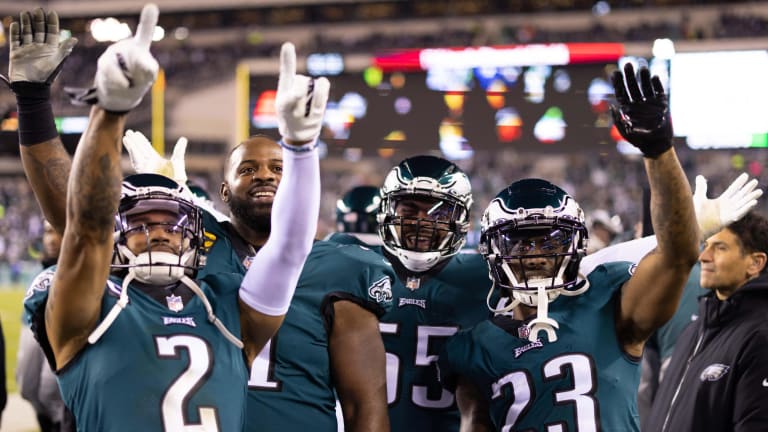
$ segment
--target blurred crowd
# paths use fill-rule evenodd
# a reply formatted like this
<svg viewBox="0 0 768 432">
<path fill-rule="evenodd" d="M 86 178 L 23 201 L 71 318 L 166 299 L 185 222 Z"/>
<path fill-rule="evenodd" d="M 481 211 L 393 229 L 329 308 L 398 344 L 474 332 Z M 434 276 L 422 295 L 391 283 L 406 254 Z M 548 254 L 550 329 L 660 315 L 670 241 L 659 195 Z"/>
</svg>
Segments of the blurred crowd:
<svg viewBox="0 0 768 432">
<path fill-rule="evenodd" d="M 544 155 L 503 150 L 494 152 L 478 151 L 473 158 L 455 162 L 468 173 L 473 184 L 474 205 L 473 228 L 468 240 L 468 246 L 472 247 L 478 239 L 480 213 L 496 192 L 515 179 L 526 177 L 546 178 L 560 185 L 575 197 L 589 215 L 599 210 L 613 220 L 611 243 L 635 237 L 637 224 L 642 217 L 642 197 L 645 180 L 641 158 L 634 156 L 583 154 Z M 41 215 L 25 177 L 3 177 L 0 186 L 0 281 L 18 281 L 24 268 L 38 260 L 43 229 Z M 761 188 L 768 186 L 768 174 L 764 169 L 768 164 L 768 154 L 763 150 L 697 151 L 678 146 L 677 150 L 692 186 L 696 175 L 701 174 L 708 179 L 710 196 L 717 196 L 743 171 L 759 180 Z M 343 161 L 323 161 L 321 216 L 318 233 L 319 239 L 335 229 L 335 200 L 352 187 L 365 184 L 380 186 L 387 172 L 397 161 L 381 158 L 370 158 L 355 163 Z M 207 177 L 203 174 L 191 172 L 190 176 L 206 189 L 217 207 L 224 212 L 226 208 L 216 199 L 220 179 Z M 762 211 L 768 211 L 764 200 L 758 204 Z"/>
</svg>

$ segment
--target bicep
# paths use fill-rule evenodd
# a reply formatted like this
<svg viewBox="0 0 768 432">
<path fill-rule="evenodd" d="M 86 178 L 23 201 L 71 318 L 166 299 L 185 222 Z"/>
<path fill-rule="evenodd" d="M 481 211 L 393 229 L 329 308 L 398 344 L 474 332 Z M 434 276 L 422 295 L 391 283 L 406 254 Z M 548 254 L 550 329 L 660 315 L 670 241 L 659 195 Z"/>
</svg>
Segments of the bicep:
<svg viewBox="0 0 768 432">
<path fill-rule="evenodd" d="M 375 406 L 380 416 L 382 411 L 386 415 L 386 370 L 385 351 L 378 327 L 378 319 L 373 313 L 350 301 L 340 300 L 333 303 L 334 315 L 329 343 L 330 360 L 336 388 L 346 417 L 349 412 L 360 412 L 362 405 Z"/>
<path fill-rule="evenodd" d="M 54 354 L 59 369 L 85 345 L 88 336 L 98 322 L 105 285 L 109 275 L 112 245 L 111 241 L 94 241 L 67 230 L 64 236 L 58 265 L 52 281 L 45 308 L 45 324 L 49 342 Z"/>
<path fill-rule="evenodd" d="M 643 258 L 637 266 L 632 277 L 626 281 L 621 291 L 620 310 L 617 319 L 617 331 L 623 344 L 641 344 L 657 329 L 671 318 L 677 309 L 684 286 L 690 273 L 690 267 L 671 266 L 664 261 L 664 256 L 653 250 Z"/>
<path fill-rule="evenodd" d="M 244 303 L 242 299 L 238 298 L 241 331 L 245 354 L 249 365 L 251 365 L 258 354 L 275 334 L 278 330 L 284 320 L 285 315 L 268 315 L 256 310 Z"/>
</svg>

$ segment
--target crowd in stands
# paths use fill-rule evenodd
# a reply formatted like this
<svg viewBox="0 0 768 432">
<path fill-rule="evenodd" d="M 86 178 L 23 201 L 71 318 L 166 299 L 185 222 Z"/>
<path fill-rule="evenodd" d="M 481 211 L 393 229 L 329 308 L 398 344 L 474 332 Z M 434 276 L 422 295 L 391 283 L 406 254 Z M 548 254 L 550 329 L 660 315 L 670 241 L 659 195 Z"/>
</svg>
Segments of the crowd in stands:
<svg viewBox="0 0 768 432">
<path fill-rule="evenodd" d="M 645 179 L 641 159 L 620 156 L 608 157 L 579 153 L 564 155 L 540 155 L 506 150 L 495 152 L 478 151 L 473 159 L 456 162 L 468 172 L 473 184 L 474 196 L 473 233 L 468 239 L 476 239 L 481 213 L 496 192 L 515 179 L 526 177 L 541 177 L 556 182 L 578 199 L 588 214 L 593 210 L 602 209 L 621 218 L 625 230 L 616 240 L 630 239 L 634 234 L 634 224 L 640 220 L 642 209 L 642 190 Z M 0 275 L 0 281 L 18 278 L 24 262 L 36 261 L 42 230 L 41 215 L 25 177 L 4 177 L 0 185 L 0 271 L 11 272 L 7 275 Z M 678 152 L 692 185 L 696 175 L 701 174 L 709 179 L 709 196 L 716 196 L 743 171 L 760 180 L 761 188 L 768 184 L 768 174 L 763 167 L 768 166 L 768 156 L 764 150 L 724 151 L 696 151 L 678 147 Z M 348 168 L 334 164 L 333 169 L 323 169 L 321 213 L 318 237 L 322 237 L 335 229 L 335 206 L 337 198 L 352 187 L 363 184 L 380 186 L 388 169 L 398 161 L 372 158 L 359 162 L 366 169 L 357 169 L 350 162 Z M 191 178 L 199 179 L 219 209 L 225 210 L 216 197 L 220 179 L 206 177 L 206 173 L 190 173 Z M 768 211 L 765 201 L 760 201 L 761 211 Z"/>
</svg>

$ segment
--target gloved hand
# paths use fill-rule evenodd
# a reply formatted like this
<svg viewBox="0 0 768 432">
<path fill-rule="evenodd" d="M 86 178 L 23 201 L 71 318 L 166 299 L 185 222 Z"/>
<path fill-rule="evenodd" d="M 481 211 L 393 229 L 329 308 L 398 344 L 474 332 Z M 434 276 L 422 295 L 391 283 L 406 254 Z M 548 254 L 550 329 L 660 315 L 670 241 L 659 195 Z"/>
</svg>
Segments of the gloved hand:
<svg viewBox="0 0 768 432">
<path fill-rule="evenodd" d="M 758 183 L 757 178 L 747 182 L 749 176 L 744 172 L 716 199 L 707 199 L 707 179 L 699 174 L 695 180 L 695 191 L 693 195 L 694 208 L 702 239 L 706 239 L 731 223 L 738 220 L 757 204 L 757 200 L 763 193 L 762 189 L 755 189 Z"/>
<path fill-rule="evenodd" d="M 643 66 L 638 72 L 639 84 L 632 65 L 628 62 L 624 68 L 624 77 L 620 71 L 615 71 L 612 78 L 618 107 L 612 105 L 611 110 L 615 125 L 622 136 L 641 151 L 645 157 L 654 159 L 672 147 L 673 132 L 668 105 L 667 97 L 661 82 L 657 76 L 651 78 L 650 71 Z"/>
<path fill-rule="evenodd" d="M 296 74 L 296 57 L 294 44 L 287 42 L 281 47 L 280 70 L 275 106 L 278 119 L 279 130 L 284 140 L 289 140 L 288 144 L 303 144 L 313 141 L 319 136 L 330 88 L 329 81 L 324 77 L 313 79 L 307 76 Z"/>
<path fill-rule="evenodd" d="M 59 42 L 59 17 L 55 11 L 49 11 L 47 16 L 41 7 L 31 12 L 27 11 L 20 13 L 20 21 L 11 23 L 9 29 L 9 42 L 10 48 L 8 77 L 0 75 L 1 79 L 15 92 L 21 83 L 37 83 L 47 86 L 51 84 L 61 70 L 64 62 L 77 42 L 77 38 L 69 38 L 63 41 Z"/>
<path fill-rule="evenodd" d="M 151 86 L 156 78 L 159 68 L 158 63 L 152 55 L 149 50 L 159 13 L 156 5 L 148 2 L 142 10 L 140 20 L 134 37 L 122 40 L 110 45 L 104 53 L 98 59 L 96 75 L 94 81 L 94 87 L 86 90 L 65 88 L 75 104 L 97 104 L 105 110 L 120 113 L 124 113 L 129 111 L 140 103 L 145 93 Z"/>
<path fill-rule="evenodd" d="M 172 179 L 181 185 L 186 185 L 188 178 L 186 173 L 184 157 L 188 141 L 186 137 L 180 137 L 174 147 L 170 160 L 164 158 L 162 155 L 158 154 L 150 142 L 141 132 L 130 130 L 126 131 L 122 141 L 130 157 L 131 162 L 134 169 L 137 173 L 150 173 L 159 174 Z"/>
</svg>

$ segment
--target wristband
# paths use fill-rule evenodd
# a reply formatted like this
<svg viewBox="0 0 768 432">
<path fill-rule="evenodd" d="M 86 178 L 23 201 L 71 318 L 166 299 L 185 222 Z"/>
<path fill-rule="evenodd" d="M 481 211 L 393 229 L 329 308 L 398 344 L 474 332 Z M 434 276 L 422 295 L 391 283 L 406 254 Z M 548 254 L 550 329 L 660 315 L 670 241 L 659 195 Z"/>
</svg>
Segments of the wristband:
<svg viewBox="0 0 768 432">
<path fill-rule="evenodd" d="M 306 153 L 311 151 L 318 147 L 319 143 L 318 138 L 309 143 L 302 145 L 298 146 L 286 144 L 281 138 L 278 143 L 282 148 L 295 153 Z"/>
<path fill-rule="evenodd" d="M 29 146 L 50 140 L 58 136 L 58 132 L 56 128 L 50 97 L 50 84 L 20 81 L 11 84 L 11 90 L 15 93 L 17 101 L 19 145 Z"/>
</svg>

